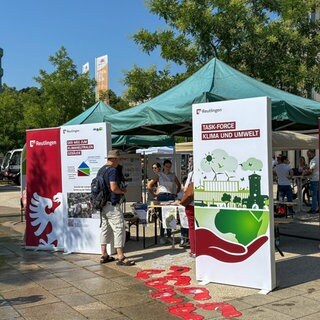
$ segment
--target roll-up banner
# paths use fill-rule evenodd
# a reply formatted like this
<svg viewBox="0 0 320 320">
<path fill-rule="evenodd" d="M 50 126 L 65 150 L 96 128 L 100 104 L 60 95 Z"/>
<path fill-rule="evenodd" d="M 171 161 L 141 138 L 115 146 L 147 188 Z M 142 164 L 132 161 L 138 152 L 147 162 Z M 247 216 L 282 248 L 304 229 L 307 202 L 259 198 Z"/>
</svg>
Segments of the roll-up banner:
<svg viewBox="0 0 320 320">
<path fill-rule="evenodd" d="M 63 248 L 64 240 L 63 209 L 60 151 L 60 128 L 48 128 L 50 129 L 28 130 L 26 133 L 26 151 L 28 156 L 28 160 L 26 164 L 26 173 L 27 177 L 26 184 L 26 188 L 27 204 L 25 212 L 26 222 L 26 232 L 25 234 L 26 248 L 34 248 L 48 250 Z"/>
<path fill-rule="evenodd" d="M 193 105 L 194 180 L 195 190 L 196 248 L 196 276 L 198 280 L 263 289 L 263 293 L 271 291 L 275 286 L 274 235 L 272 194 L 271 113 L 271 104 L 270 99 L 263 97 L 249 99 L 226 101 Z"/>
<path fill-rule="evenodd" d="M 109 124 L 105 123 L 95 123 L 61 127 L 61 145 L 63 192 L 65 200 L 65 227 L 66 231 L 65 236 L 65 252 L 100 253 L 100 213 L 93 210 L 90 201 L 90 195 L 91 181 L 96 175 L 100 167 L 106 163 L 106 157 L 108 149 L 111 148 L 111 137 Z"/>
</svg>

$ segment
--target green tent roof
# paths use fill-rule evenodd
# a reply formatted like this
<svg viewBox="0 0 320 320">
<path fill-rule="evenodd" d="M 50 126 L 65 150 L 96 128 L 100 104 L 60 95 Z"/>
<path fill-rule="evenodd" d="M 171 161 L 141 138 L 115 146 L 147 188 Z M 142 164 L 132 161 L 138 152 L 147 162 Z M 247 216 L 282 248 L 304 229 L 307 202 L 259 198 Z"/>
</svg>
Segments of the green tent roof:
<svg viewBox="0 0 320 320">
<path fill-rule="evenodd" d="M 112 135 L 112 143 L 113 147 L 121 147 L 125 149 L 144 147 L 155 146 L 170 146 L 174 145 L 174 138 L 164 135 L 147 136 L 135 135 Z M 114 114 L 120 113 L 119 112 L 103 102 L 99 101 L 91 107 L 76 117 L 70 120 L 63 125 L 71 125 L 93 123 L 104 122 L 104 117 Z"/>
<path fill-rule="evenodd" d="M 297 96 L 272 87 L 245 75 L 217 59 L 213 59 L 187 79 L 176 86 L 156 97 L 144 103 L 113 115 L 108 115 L 103 119 L 111 123 L 113 133 L 132 134 L 160 134 L 181 135 L 192 136 L 192 104 L 206 102 L 267 96 L 272 99 L 272 123 L 273 129 L 297 130 L 317 128 L 317 119 L 320 115 L 320 103 L 316 101 Z"/>
<path fill-rule="evenodd" d="M 94 123 L 103 122 L 104 120 L 104 116 L 118 113 L 118 111 L 114 109 L 110 106 L 101 101 L 98 101 L 98 102 L 88 109 L 76 117 L 70 120 L 66 123 L 63 125 L 73 125 L 87 123 Z"/>
</svg>

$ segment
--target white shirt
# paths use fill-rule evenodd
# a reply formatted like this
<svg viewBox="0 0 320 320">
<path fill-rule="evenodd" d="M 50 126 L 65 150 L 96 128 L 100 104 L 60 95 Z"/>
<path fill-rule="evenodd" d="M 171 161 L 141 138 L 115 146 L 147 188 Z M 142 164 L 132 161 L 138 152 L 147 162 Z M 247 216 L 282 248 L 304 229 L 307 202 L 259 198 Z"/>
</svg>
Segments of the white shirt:
<svg viewBox="0 0 320 320">
<path fill-rule="evenodd" d="M 312 159 L 311 159 L 309 168 L 312 170 L 313 170 L 311 176 L 311 181 L 319 181 L 319 160 L 318 156 L 316 156 Z"/>
<path fill-rule="evenodd" d="M 176 194 L 176 190 L 175 175 L 174 173 L 169 173 L 168 175 L 162 172 L 158 173 L 159 180 L 158 193 L 167 193 Z"/>
</svg>

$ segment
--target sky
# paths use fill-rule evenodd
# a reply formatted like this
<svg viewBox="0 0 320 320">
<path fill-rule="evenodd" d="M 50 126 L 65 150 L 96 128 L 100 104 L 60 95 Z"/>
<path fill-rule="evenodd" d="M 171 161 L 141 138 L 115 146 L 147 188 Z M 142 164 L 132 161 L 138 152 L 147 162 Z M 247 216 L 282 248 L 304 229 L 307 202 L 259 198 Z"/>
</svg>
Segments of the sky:
<svg viewBox="0 0 320 320">
<path fill-rule="evenodd" d="M 45 0 L 2 0 L 0 4 L 0 47 L 5 51 L 2 60 L 2 67 L 4 71 L 2 83 L 19 90 L 31 86 L 38 86 L 33 78 L 40 75 L 38 70 L 42 69 L 49 73 L 54 70 L 52 65 L 49 61 L 49 56 L 55 55 L 63 45 L 66 49 L 69 56 L 77 67 L 79 74 L 87 61 L 90 65 L 90 76 L 94 79 L 94 70 L 95 58 L 108 54 L 109 68 L 109 88 L 115 92 L 118 96 L 122 94 L 125 88 L 121 82 L 124 77 L 123 71 L 132 69 L 135 64 L 141 67 L 149 67 L 155 64 L 158 69 L 162 69 L 166 63 L 160 56 L 158 51 L 149 55 L 141 51 L 130 37 L 141 28 L 154 31 L 165 26 L 164 22 L 149 12 L 143 0 L 57 0 L 53 1 Z"/>
</svg>

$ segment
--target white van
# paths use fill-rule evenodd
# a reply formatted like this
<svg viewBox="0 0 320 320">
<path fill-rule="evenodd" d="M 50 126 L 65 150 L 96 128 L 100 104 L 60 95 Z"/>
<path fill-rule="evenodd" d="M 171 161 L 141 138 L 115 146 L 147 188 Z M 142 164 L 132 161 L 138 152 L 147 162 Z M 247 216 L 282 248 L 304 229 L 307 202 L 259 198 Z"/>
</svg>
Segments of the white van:
<svg viewBox="0 0 320 320">
<path fill-rule="evenodd" d="M 13 149 L 15 150 L 11 150 L 6 153 L 1 164 L 1 177 L 2 179 L 6 179 L 14 181 L 17 185 L 20 185 L 20 181 L 21 161 L 21 154 L 23 149 Z"/>
</svg>

